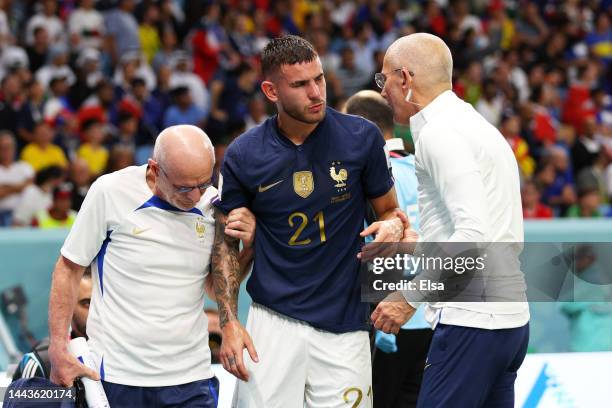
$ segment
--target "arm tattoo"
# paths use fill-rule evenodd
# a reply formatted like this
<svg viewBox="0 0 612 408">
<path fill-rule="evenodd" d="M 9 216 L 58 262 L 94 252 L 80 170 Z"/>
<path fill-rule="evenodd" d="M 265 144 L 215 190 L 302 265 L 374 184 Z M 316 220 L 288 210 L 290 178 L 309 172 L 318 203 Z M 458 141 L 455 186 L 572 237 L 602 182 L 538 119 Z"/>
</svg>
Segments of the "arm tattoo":
<svg viewBox="0 0 612 408">
<path fill-rule="evenodd" d="M 213 248 L 211 267 L 211 272 L 213 281 L 213 285 L 218 304 L 220 319 L 220 327 L 233 320 L 237 320 L 237 303 L 240 284 L 239 247 L 239 240 L 226 236 L 224 232 L 227 216 L 217 209 L 215 209 L 215 238 Z"/>
</svg>

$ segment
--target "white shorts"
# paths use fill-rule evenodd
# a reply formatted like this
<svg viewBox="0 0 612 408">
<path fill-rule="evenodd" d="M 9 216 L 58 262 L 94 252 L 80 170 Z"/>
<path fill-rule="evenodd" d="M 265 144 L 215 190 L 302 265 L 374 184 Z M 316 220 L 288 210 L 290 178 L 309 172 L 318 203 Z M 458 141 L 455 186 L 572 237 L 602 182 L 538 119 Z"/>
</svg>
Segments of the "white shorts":
<svg viewBox="0 0 612 408">
<path fill-rule="evenodd" d="M 361 331 L 338 334 L 316 329 L 305 323 L 277 313 L 260 305 L 253 304 L 250 309 L 246 328 L 250 334 L 259 357 L 259 363 L 253 363 L 245 349 L 244 358 L 249 374 L 249 382 L 237 381 L 232 408 L 372 408 L 372 381 L 370 343 L 367 331 Z"/>
</svg>

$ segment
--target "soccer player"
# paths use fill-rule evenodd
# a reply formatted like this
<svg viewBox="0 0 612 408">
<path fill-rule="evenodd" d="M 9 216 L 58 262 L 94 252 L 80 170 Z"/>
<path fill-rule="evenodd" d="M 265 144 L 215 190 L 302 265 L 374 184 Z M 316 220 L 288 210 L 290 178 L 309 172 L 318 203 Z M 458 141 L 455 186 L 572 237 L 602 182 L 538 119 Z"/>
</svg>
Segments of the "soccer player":
<svg viewBox="0 0 612 408">
<path fill-rule="evenodd" d="M 218 383 L 211 369 L 206 316 L 203 311 L 205 282 L 209 267 L 216 282 L 216 297 L 224 314 L 228 315 L 225 290 L 235 289 L 224 277 L 238 274 L 238 243 L 224 236 L 225 219 L 214 218 L 212 201 L 217 191 L 210 186 L 214 161 L 213 146 L 204 132 L 194 126 L 180 125 L 164 129 L 156 139 L 153 156 L 146 165 L 129 167 L 99 178 L 90 189 L 70 233 L 63 246 L 53 276 L 49 308 L 51 381 L 64 386 L 71 385 L 75 377 L 101 378 L 111 407 L 217 407 Z M 100 369 L 94 371 L 80 364 L 68 351 L 68 325 L 72 315 L 78 283 L 86 266 L 92 264 L 93 290 L 87 328 L 90 349 Z M 242 327 L 235 323 L 229 326 L 235 331 L 234 336 L 250 347 L 250 340 Z"/>
<path fill-rule="evenodd" d="M 452 56 L 446 44 L 438 37 L 423 32 L 400 38 L 389 47 L 383 60 L 383 72 L 376 74 L 376 81 L 393 110 L 395 122 L 409 124 L 415 142 L 416 160 L 416 173 L 419 183 L 418 198 L 421 234 L 420 240 L 426 242 L 508 242 L 508 248 L 518 251 L 516 243 L 524 241 L 518 166 L 512 151 L 502 135 L 468 104 L 460 100 L 452 91 Z M 428 356 L 417 407 L 514 407 L 514 379 L 527 351 L 529 311 L 527 302 L 439 302 L 426 304 L 425 315 L 435 330 Z M 415 312 L 414 292 L 406 292 L 396 301 L 380 303 L 371 316 L 376 328 L 395 333 Z M 517 262 L 517 270 L 505 269 L 504 274 L 521 273 Z"/>
<path fill-rule="evenodd" d="M 222 170 L 223 181 L 220 207 L 226 212 L 248 206 L 256 216 L 257 226 L 254 248 L 254 267 L 246 288 L 254 302 L 249 312 L 247 327 L 258 350 L 260 360 L 257 364 L 246 358 L 249 382 L 238 382 L 235 397 L 236 407 L 276 408 L 299 407 L 367 407 L 371 406 L 371 362 L 367 319 L 368 305 L 361 302 L 358 255 L 367 201 L 371 203 L 380 221 L 374 224 L 377 242 L 397 241 L 402 238 L 402 221 L 396 216 L 397 202 L 380 132 L 374 124 L 359 117 L 342 114 L 326 106 L 325 80 L 320 59 L 310 43 L 296 36 L 286 36 L 271 41 L 262 52 L 263 94 L 277 106 L 278 114 L 237 138 L 227 149 Z M 242 357 L 229 355 L 223 364 L 231 369 Z M 224 342 L 229 340 L 224 331 Z"/>
</svg>

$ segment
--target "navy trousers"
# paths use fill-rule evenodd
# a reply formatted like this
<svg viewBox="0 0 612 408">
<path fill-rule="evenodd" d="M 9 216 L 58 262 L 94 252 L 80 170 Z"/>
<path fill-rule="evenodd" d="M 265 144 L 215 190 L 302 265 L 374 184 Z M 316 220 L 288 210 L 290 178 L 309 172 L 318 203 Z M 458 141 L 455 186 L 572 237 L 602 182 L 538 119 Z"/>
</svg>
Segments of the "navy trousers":
<svg viewBox="0 0 612 408">
<path fill-rule="evenodd" d="M 514 408 L 514 384 L 517 372 L 526 355 L 529 335 L 529 325 L 511 329 L 490 330 L 450 325 L 438 324 L 435 330 L 425 366 L 424 375 L 419 395 L 417 408 L 476 408 L 480 407 L 493 408 Z"/>
<path fill-rule="evenodd" d="M 131 386 L 111 383 L 103 381 L 103 385 L 111 408 L 135 408 L 139 407 L 148 408 L 168 408 L 172 407 L 191 408 L 217 408 L 219 387 L 219 380 L 215 377 L 212 378 L 174 386 L 156 387 L 145 387 Z"/>
</svg>

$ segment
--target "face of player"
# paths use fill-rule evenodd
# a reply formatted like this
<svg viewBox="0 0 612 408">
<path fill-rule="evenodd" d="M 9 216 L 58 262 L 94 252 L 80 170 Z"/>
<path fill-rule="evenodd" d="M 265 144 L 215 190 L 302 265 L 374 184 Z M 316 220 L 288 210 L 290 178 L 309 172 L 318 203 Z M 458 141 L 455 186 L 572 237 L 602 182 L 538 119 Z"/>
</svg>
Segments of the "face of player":
<svg viewBox="0 0 612 408">
<path fill-rule="evenodd" d="M 72 321 L 72 330 L 77 336 L 84 337 L 86 336 L 86 326 L 88 315 L 92 291 L 92 280 L 84 277 L 80 282 L 78 294 L 78 300 L 74 310 Z"/>
<path fill-rule="evenodd" d="M 291 65 L 282 65 L 278 77 L 274 82 L 277 98 L 277 105 L 281 111 L 293 119 L 300 122 L 308 124 L 315 124 L 321 121 L 325 117 L 326 97 L 326 84 L 321 63 L 317 56 L 313 61 Z"/>
</svg>

